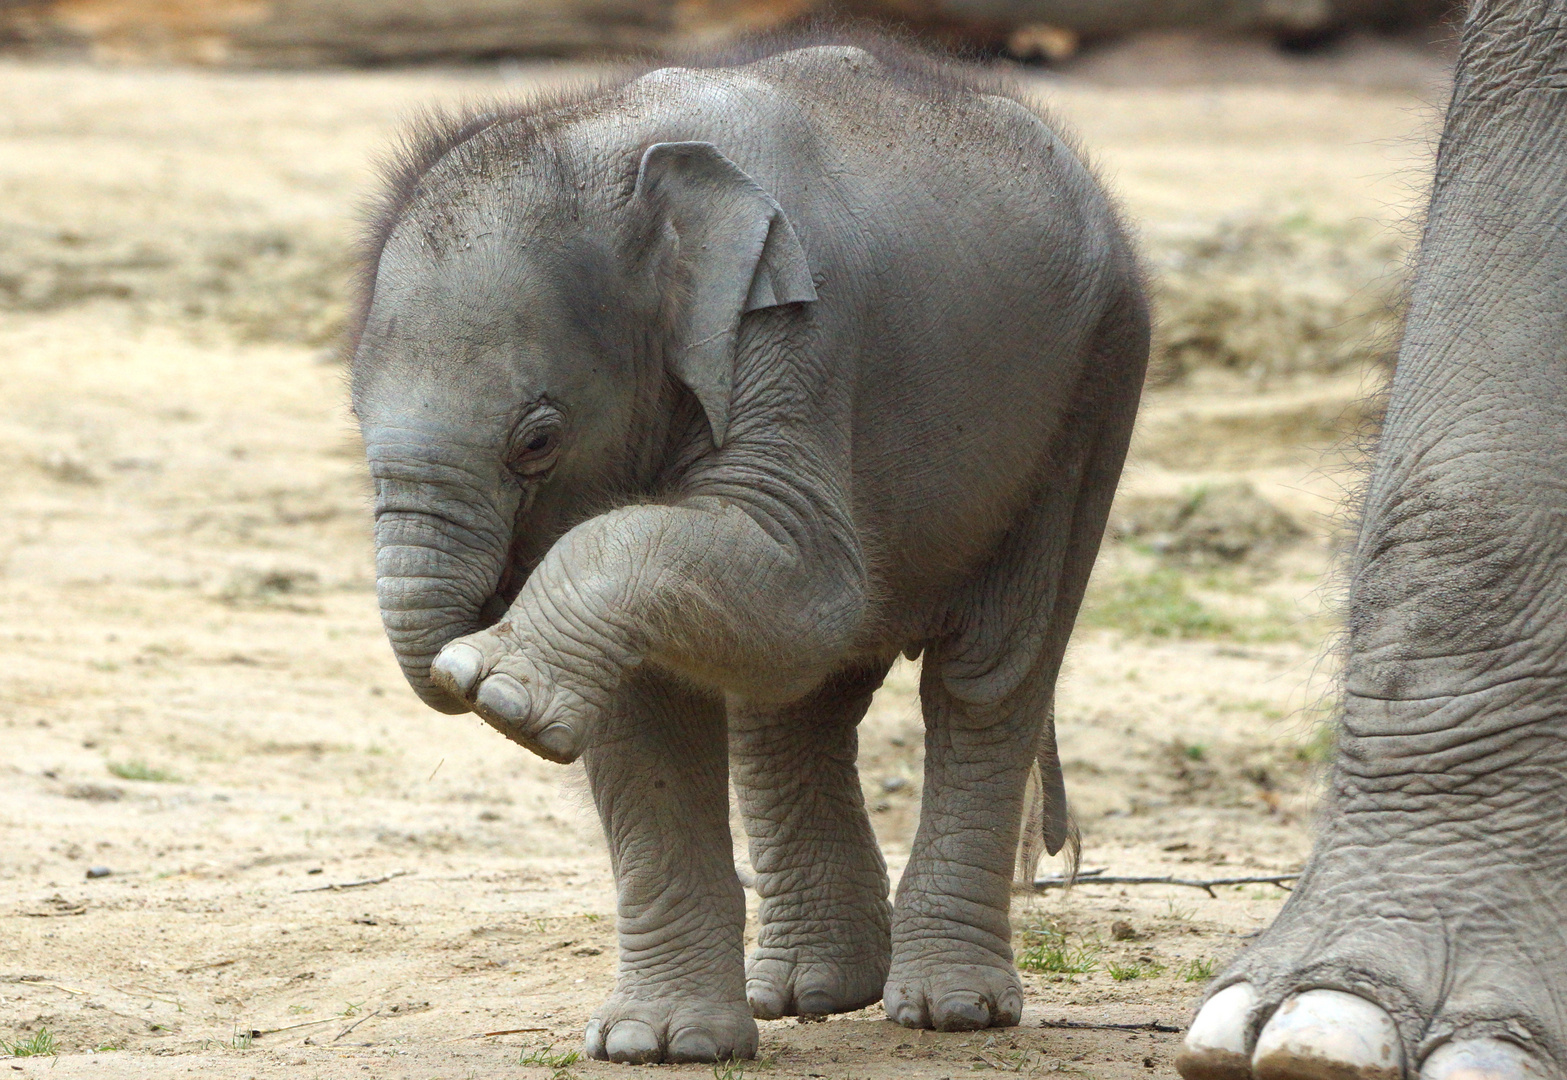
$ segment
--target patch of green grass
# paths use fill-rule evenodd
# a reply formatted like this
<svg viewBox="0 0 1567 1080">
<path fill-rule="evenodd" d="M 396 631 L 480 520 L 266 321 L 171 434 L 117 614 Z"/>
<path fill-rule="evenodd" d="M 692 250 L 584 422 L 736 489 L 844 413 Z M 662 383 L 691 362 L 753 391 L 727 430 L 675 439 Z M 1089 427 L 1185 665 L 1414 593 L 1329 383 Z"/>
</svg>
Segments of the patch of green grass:
<svg viewBox="0 0 1567 1080">
<path fill-rule="evenodd" d="M 1315 765 L 1323 764 L 1330 760 L 1336 747 L 1338 732 L 1337 725 L 1330 721 L 1322 721 L 1316 725 L 1310 736 L 1294 748 L 1294 756 L 1298 761 Z"/>
<path fill-rule="evenodd" d="M 986 1052 L 971 1066 L 972 1070 L 988 1069 L 1021 1073 L 1033 1062 L 1034 1055 L 1025 1050 L 999 1050 L 991 1049 Z"/>
<path fill-rule="evenodd" d="M 1289 604 L 1274 597 L 1269 597 L 1264 615 L 1238 620 L 1233 637 L 1242 642 L 1263 644 L 1290 641 L 1309 643 L 1320 641 L 1325 628 L 1320 619 L 1305 617 Z"/>
<path fill-rule="evenodd" d="M 1236 626 L 1233 621 L 1208 607 L 1188 592 L 1185 576 L 1174 570 L 1160 569 L 1143 574 L 1124 574 L 1094 588 L 1085 602 L 1079 623 L 1086 626 L 1115 629 L 1131 635 L 1160 638 L 1226 637 L 1235 635 Z"/>
<path fill-rule="evenodd" d="M 1187 982 L 1206 982 L 1214 976 L 1215 963 L 1213 959 L 1207 957 L 1190 960 L 1179 969 L 1179 973 L 1182 979 Z"/>
<path fill-rule="evenodd" d="M 558 1070 L 566 1069 L 581 1059 L 580 1051 L 574 1050 L 556 1053 L 552 1043 L 550 1046 L 523 1052 L 517 1064 L 521 1066 L 543 1067 Z"/>
<path fill-rule="evenodd" d="M 1118 982 L 1156 977 L 1165 971 L 1164 965 L 1150 961 L 1141 961 L 1126 964 L 1114 963 L 1108 964 L 1107 971 L 1114 980 Z"/>
<path fill-rule="evenodd" d="M 1216 609 L 1192 591 L 1194 586 L 1243 595 L 1250 588 L 1233 584 L 1222 591 L 1211 588 L 1214 582 L 1194 578 L 1178 569 L 1159 568 L 1143 573 L 1126 571 L 1091 583 L 1078 621 L 1080 626 L 1118 630 L 1124 634 L 1159 639 L 1226 639 L 1243 643 L 1310 642 L 1318 640 L 1324 628 L 1320 620 L 1304 617 L 1288 604 L 1273 597 L 1264 597 L 1264 609 L 1260 614 L 1232 615 Z"/>
<path fill-rule="evenodd" d="M 351 1002 L 346 1002 L 344 1009 L 340 1011 L 337 1015 L 345 1018 L 355 1016 L 366 1002 L 362 1001 L 357 1003 Z"/>
<path fill-rule="evenodd" d="M 1264 720 L 1276 721 L 1282 719 L 1284 715 L 1283 711 L 1272 703 L 1259 700 L 1249 700 L 1241 702 L 1230 701 L 1219 704 L 1218 711 L 1222 713 L 1233 713 L 1240 712 L 1253 714 Z"/>
<path fill-rule="evenodd" d="M 745 1072 L 745 1063 L 741 1061 L 733 1060 L 716 1062 L 713 1067 L 714 1080 L 744 1080 Z"/>
<path fill-rule="evenodd" d="M 231 1040 L 231 1048 L 239 1050 L 248 1050 L 252 1048 L 254 1036 L 250 1029 L 241 1030 L 236 1028 L 233 1032 Z"/>
<path fill-rule="evenodd" d="M 179 778 L 173 773 L 152 767 L 139 759 L 125 762 L 109 762 L 106 767 L 112 775 L 125 780 L 152 782 L 177 782 Z"/>
<path fill-rule="evenodd" d="M 40 1027 L 38 1031 L 29 1037 L 12 1042 L 0 1038 L 0 1050 L 14 1057 L 55 1056 L 58 1052 L 57 1042 L 53 1034 L 46 1027 Z"/>
<path fill-rule="evenodd" d="M 1024 929 L 1021 934 L 1024 946 L 1016 953 L 1016 966 L 1021 970 L 1040 973 L 1065 974 L 1088 974 L 1098 969 L 1099 963 L 1098 956 L 1103 947 L 1097 942 L 1086 941 L 1076 945 L 1070 944 L 1063 932 L 1053 927 L 1045 926 Z"/>
<path fill-rule="evenodd" d="M 1181 746 L 1181 754 L 1187 759 L 1195 762 L 1199 762 L 1204 760 L 1207 748 L 1204 744 L 1196 743 Z"/>
</svg>

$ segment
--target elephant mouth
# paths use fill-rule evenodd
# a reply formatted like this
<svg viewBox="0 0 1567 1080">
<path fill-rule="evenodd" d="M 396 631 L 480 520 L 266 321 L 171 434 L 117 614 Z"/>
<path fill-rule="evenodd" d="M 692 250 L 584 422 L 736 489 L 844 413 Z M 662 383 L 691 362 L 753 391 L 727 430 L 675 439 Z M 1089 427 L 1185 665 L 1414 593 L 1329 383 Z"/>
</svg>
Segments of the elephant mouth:
<svg viewBox="0 0 1567 1080">
<path fill-rule="evenodd" d="M 481 606 L 477 614 L 477 625 L 473 632 L 487 629 L 501 620 L 519 595 L 531 571 L 531 567 L 519 570 L 517 562 L 513 559 L 508 561 L 492 594 Z"/>
</svg>

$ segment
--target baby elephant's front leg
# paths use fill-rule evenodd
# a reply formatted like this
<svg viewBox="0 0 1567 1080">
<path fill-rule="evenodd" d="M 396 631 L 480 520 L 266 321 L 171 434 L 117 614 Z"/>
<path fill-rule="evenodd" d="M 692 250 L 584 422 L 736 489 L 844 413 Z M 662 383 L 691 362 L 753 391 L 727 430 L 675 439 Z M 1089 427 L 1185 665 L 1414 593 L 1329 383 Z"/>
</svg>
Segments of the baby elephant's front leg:
<svg viewBox="0 0 1567 1080">
<path fill-rule="evenodd" d="M 743 950 L 744 900 L 734 867 L 728 810 L 726 718 L 721 700 L 692 690 L 649 668 L 633 674 L 607 714 L 603 729 L 584 754 L 591 788 L 608 840 L 618 887 L 619 968 L 616 988 L 587 1024 L 586 1049 L 591 1057 L 631 1063 L 704 1062 L 755 1056 L 758 1032 L 746 1000 Z"/>
</svg>

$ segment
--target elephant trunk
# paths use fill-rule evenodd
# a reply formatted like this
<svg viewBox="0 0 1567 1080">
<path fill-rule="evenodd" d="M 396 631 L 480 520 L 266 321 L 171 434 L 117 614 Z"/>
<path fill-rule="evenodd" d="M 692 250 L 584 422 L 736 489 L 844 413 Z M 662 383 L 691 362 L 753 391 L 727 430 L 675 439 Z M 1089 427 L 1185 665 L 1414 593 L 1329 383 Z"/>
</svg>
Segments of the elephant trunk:
<svg viewBox="0 0 1567 1080">
<path fill-rule="evenodd" d="M 432 682 L 431 663 L 447 642 L 484 628 L 500 613 L 495 598 L 505 567 L 507 548 L 503 538 L 476 535 L 428 513 L 397 512 L 379 514 L 375 529 L 377 594 L 384 627 L 407 681 L 426 704 L 450 715 L 468 711 L 468 705 Z"/>
</svg>

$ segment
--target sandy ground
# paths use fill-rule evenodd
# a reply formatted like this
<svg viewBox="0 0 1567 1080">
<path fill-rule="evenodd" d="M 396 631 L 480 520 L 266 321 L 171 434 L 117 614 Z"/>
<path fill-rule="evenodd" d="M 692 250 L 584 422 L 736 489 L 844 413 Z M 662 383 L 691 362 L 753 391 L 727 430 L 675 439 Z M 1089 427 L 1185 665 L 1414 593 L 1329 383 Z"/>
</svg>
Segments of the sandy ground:
<svg viewBox="0 0 1567 1080">
<path fill-rule="evenodd" d="M 236 282 L 261 264 L 225 254 L 224 237 L 266 235 L 340 244 L 371 157 L 411 106 L 510 92 L 573 73 L 541 68 L 296 75 L 104 70 L 0 63 L 0 228 L 67 253 L 24 280 L 0 266 L 0 601 L 0 1036 L 10 1044 L 50 1032 L 59 1055 L 10 1058 L 5 1076 L 461 1077 L 623 1076 L 624 1067 L 564 1060 L 613 978 L 613 892 L 604 848 L 577 774 L 532 758 L 471 717 L 442 717 L 422 707 L 398 677 L 374 605 L 365 473 L 344 407 L 344 376 L 310 325 L 277 343 L 234 312 Z M 1354 464 L 1341 443 L 1372 377 L 1351 370 L 1259 384 L 1237 375 L 1192 379 L 1149 396 L 1122 502 L 1186 498 L 1201 487 L 1244 478 L 1306 530 L 1297 542 L 1233 565 L 1173 563 L 1144 542 L 1111 545 L 1096 576 L 1094 608 L 1074 644 L 1059 704 L 1061 739 L 1090 871 L 1208 878 L 1289 872 L 1304 858 L 1332 664 L 1324 661 L 1334 511 Z M 1073 891 L 1018 895 L 1019 945 L 1059 943 L 1091 971 L 1025 973 L 1028 1007 L 1018 1029 L 953 1035 L 904 1031 L 870 1010 L 817 1023 L 763 1022 L 761 1058 L 744 1075 L 875 1080 L 996 1070 L 1100 1077 L 1165 1076 L 1203 981 L 1279 909 L 1279 888 L 1110 887 L 1087 882 Z M 1039 79 L 1034 88 L 1079 130 L 1151 245 L 1257 214 L 1395 227 L 1420 191 L 1435 95 L 1420 81 L 1160 85 Z M 905 859 L 919 800 L 920 739 L 912 668 L 896 670 L 862 733 L 866 795 L 894 873 Z M 1124 600 L 1151 581 L 1176 589 L 1176 629 L 1126 618 Z M 738 1078 L 740 1068 L 669 1067 L 671 1073 Z M 158 277 L 149 302 L 115 275 Z M 71 269 L 74 249 L 90 249 L 97 278 Z M 197 269 L 155 245 L 201 252 Z"/>
</svg>

